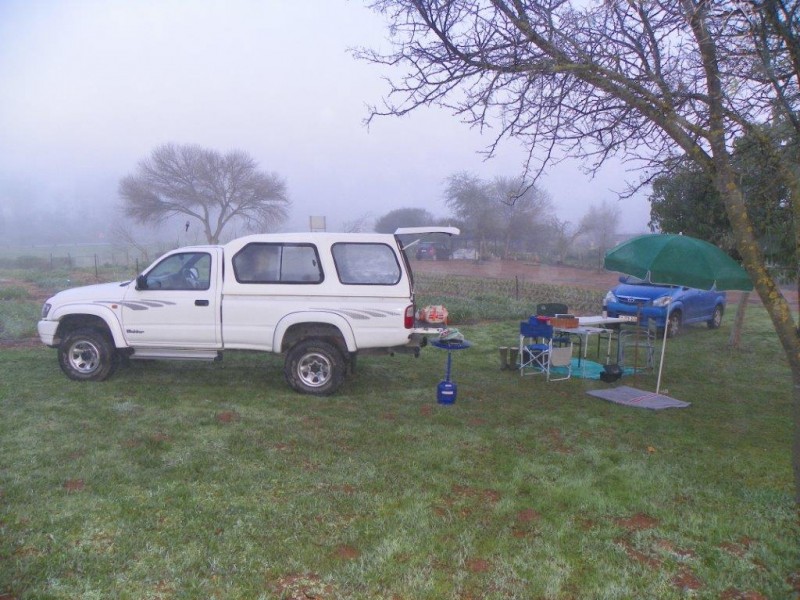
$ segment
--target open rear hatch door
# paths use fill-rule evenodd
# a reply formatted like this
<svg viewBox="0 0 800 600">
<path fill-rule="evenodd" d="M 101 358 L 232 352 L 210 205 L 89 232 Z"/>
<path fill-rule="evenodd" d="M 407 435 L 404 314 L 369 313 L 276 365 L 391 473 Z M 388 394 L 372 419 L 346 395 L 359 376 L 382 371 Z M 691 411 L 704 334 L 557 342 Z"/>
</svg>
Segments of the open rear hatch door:
<svg viewBox="0 0 800 600">
<path fill-rule="evenodd" d="M 437 234 L 441 235 L 452 236 L 460 234 L 460 230 L 455 227 L 405 227 L 396 229 L 394 235 L 403 251 L 403 255 L 412 285 L 412 300 L 414 297 L 414 289 L 413 272 L 409 263 L 406 250 L 418 244 L 424 237 Z M 443 323 L 439 326 L 431 326 L 431 324 L 426 324 L 426 326 L 415 326 L 411 331 L 412 337 L 417 339 L 439 334 L 441 330 L 445 328 L 447 324 Z M 401 240 L 400 236 L 404 236 L 407 240 L 409 236 L 414 236 L 413 241 L 405 243 Z"/>
</svg>

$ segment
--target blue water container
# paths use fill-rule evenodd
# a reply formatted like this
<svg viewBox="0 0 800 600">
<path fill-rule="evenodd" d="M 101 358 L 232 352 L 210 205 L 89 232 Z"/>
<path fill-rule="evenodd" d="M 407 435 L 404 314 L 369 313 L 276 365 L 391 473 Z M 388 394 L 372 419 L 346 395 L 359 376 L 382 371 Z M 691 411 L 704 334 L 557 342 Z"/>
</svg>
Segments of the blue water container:
<svg viewBox="0 0 800 600">
<path fill-rule="evenodd" d="M 452 404 L 456 401 L 457 391 L 456 384 L 451 381 L 443 380 L 437 385 L 437 402 L 440 404 Z"/>
</svg>

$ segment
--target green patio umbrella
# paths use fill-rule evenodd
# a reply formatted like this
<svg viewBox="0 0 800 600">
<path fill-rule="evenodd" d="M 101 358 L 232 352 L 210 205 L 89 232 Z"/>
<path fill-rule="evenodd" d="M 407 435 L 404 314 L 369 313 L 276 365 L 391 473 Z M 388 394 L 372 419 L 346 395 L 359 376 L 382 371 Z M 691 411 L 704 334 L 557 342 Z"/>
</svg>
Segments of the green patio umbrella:
<svg viewBox="0 0 800 600">
<path fill-rule="evenodd" d="M 631 239 L 606 252 L 604 264 L 606 269 L 631 275 L 655 284 L 670 284 L 700 289 L 735 290 L 749 291 L 754 288 L 747 272 L 734 260 L 718 247 L 699 239 L 683 235 L 665 234 L 646 234 Z"/>
<path fill-rule="evenodd" d="M 631 275 L 654 284 L 684 286 L 698 289 L 735 290 L 749 291 L 753 289 L 752 281 L 743 267 L 718 247 L 699 239 L 688 236 L 671 234 L 646 234 L 631 239 L 606 252 L 604 263 L 606 269 Z M 656 395 L 660 389 L 668 327 L 665 327 L 657 382 Z M 666 319 L 668 324 L 670 307 L 668 305 Z"/>
</svg>

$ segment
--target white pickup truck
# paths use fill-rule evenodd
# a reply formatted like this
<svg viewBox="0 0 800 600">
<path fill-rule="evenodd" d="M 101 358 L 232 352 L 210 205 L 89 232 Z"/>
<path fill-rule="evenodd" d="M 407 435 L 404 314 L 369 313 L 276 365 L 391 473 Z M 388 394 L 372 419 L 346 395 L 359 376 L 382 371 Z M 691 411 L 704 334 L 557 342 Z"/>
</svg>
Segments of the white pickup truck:
<svg viewBox="0 0 800 600">
<path fill-rule="evenodd" d="M 430 330 L 416 327 L 413 276 L 399 236 L 460 233 L 457 228 L 438 228 L 402 228 L 391 234 L 303 233 L 250 235 L 219 246 L 195 246 L 176 249 L 162 256 L 134 280 L 74 288 L 57 293 L 45 302 L 37 329 L 43 344 L 57 349 L 60 367 L 69 378 L 82 381 L 102 381 L 112 374 L 122 358 L 137 359 L 220 360 L 224 350 L 252 350 L 285 354 L 284 375 L 289 385 L 298 392 L 325 396 L 336 391 L 355 364 L 356 353 L 409 351 L 416 354 Z"/>
</svg>

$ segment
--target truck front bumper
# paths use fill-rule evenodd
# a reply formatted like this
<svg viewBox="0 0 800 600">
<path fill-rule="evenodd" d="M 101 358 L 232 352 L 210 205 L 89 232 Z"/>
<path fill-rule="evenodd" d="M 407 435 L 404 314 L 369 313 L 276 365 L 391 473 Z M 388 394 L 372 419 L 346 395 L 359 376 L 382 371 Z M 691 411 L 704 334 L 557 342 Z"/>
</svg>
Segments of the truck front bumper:
<svg viewBox="0 0 800 600">
<path fill-rule="evenodd" d="M 37 325 L 38 334 L 41 340 L 46 346 L 53 347 L 57 345 L 55 341 L 57 331 L 59 323 L 58 321 L 40 320 Z"/>
</svg>

